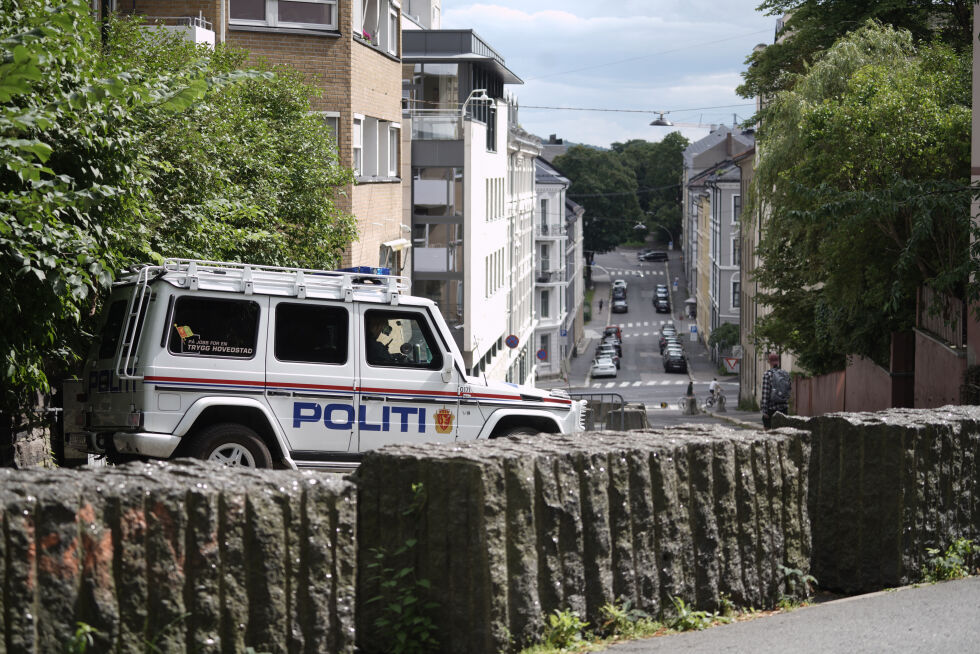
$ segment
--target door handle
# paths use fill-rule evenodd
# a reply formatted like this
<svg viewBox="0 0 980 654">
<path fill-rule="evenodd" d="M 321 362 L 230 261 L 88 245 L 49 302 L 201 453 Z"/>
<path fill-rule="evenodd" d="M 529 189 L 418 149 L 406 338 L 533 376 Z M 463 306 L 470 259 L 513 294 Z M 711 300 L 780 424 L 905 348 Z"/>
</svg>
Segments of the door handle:
<svg viewBox="0 0 980 654">
<path fill-rule="evenodd" d="M 363 395 L 361 400 L 370 401 L 376 401 L 385 402 L 388 398 L 385 396 L 367 395 Z"/>
<path fill-rule="evenodd" d="M 287 397 L 291 396 L 291 392 L 287 391 L 268 391 L 265 393 L 269 396 L 283 396 Z"/>
</svg>

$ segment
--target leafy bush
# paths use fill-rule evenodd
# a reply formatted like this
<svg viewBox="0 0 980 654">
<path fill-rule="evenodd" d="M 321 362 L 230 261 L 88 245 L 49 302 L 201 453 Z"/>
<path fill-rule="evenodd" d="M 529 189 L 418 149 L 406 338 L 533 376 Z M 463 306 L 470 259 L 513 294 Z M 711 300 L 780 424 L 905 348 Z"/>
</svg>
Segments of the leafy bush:
<svg viewBox="0 0 980 654">
<path fill-rule="evenodd" d="M 560 611 L 556 609 L 552 614 L 548 615 L 544 633 L 544 645 L 556 648 L 567 648 L 582 641 L 584 636 L 584 631 L 589 624 L 583 621 L 576 613 L 570 610 Z"/>
<path fill-rule="evenodd" d="M 932 582 L 962 578 L 971 574 L 971 565 L 976 555 L 980 554 L 980 549 L 974 541 L 962 538 L 956 540 L 943 552 L 937 548 L 927 548 L 926 552 L 928 556 L 924 578 L 928 582 Z"/>
</svg>

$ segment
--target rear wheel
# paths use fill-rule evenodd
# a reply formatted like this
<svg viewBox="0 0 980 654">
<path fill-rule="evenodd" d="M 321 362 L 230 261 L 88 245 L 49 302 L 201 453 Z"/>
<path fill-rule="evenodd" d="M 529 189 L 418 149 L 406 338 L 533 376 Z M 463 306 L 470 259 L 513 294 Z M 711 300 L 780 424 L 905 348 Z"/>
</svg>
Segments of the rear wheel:
<svg viewBox="0 0 980 654">
<path fill-rule="evenodd" d="M 514 436 L 536 435 L 541 432 L 538 429 L 524 426 L 519 427 L 514 427 L 506 430 L 497 436 L 501 438 Z"/>
<path fill-rule="evenodd" d="M 247 426 L 235 423 L 219 423 L 206 428 L 196 437 L 189 450 L 191 456 L 204 460 L 217 462 L 230 466 L 239 466 L 251 468 L 272 468 L 272 460 L 268 448 L 256 432 Z"/>
</svg>

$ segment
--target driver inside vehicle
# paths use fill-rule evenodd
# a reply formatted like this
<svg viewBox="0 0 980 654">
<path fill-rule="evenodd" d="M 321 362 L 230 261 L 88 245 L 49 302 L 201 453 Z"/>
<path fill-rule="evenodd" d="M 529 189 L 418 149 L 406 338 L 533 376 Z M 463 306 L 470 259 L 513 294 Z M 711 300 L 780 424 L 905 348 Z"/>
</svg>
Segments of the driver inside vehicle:
<svg viewBox="0 0 980 654">
<path fill-rule="evenodd" d="M 397 365 L 405 359 L 401 356 L 391 353 L 386 344 L 382 343 L 380 339 L 391 331 L 390 324 L 380 313 L 369 313 L 364 321 L 367 334 L 366 343 L 366 358 L 368 363 L 374 365 Z"/>
</svg>

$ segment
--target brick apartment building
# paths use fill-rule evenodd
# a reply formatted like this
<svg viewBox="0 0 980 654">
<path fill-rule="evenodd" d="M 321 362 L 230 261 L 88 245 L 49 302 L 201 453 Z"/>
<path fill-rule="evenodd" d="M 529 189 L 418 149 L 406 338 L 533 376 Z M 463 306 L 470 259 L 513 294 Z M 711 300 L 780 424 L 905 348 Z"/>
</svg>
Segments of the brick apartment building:
<svg viewBox="0 0 980 654">
<path fill-rule="evenodd" d="M 354 169 L 358 183 L 343 189 L 337 203 L 342 210 L 350 211 L 357 219 L 359 237 L 344 254 L 343 266 L 389 266 L 394 274 L 402 274 L 407 263 L 409 226 L 403 226 L 402 162 L 408 139 L 403 142 L 401 118 L 401 5 L 395 0 L 194 0 L 93 0 L 94 8 L 103 13 L 111 11 L 157 19 L 196 42 L 225 43 L 248 50 L 252 59 L 263 59 L 275 64 L 288 64 L 302 71 L 312 83 L 324 90 L 316 105 L 338 142 L 340 164 Z"/>
</svg>

